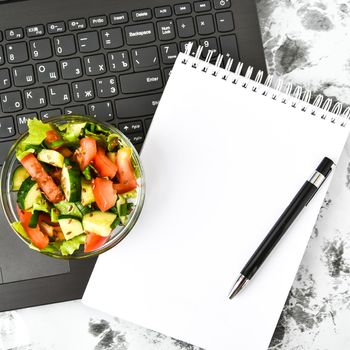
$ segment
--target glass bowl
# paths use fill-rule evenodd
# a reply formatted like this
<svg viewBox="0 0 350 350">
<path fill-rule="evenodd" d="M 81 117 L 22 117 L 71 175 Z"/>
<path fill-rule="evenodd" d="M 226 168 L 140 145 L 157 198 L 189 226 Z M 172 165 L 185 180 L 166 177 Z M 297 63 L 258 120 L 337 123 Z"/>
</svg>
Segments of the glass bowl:
<svg viewBox="0 0 350 350">
<path fill-rule="evenodd" d="M 124 145 L 132 148 L 132 159 L 135 165 L 139 168 L 140 176 L 138 179 L 137 196 L 133 201 L 134 207 L 129 215 L 128 220 L 124 226 L 117 226 L 112 232 L 109 239 L 102 246 L 95 250 L 90 252 L 85 252 L 80 249 L 76 251 L 71 255 L 64 256 L 59 253 L 37 251 L 43 254 L 56 258 L 63 259 L 82 259 L 96 256 L 110 249 L 116 245 L 127 236 L 135 224 L 141 212 L 144 203 L 145 193 L 145 188 L 144 171 L 138 153 L 130 141 L 121 131 L 109 124 L 97 121 L 93 118 L 77 116 L 60 116 L 45 120 L 45 123 L 52 123 L 57 126 L 68 122 L 78 123 L 85 122 L 94 123 L 103 127 L 113 133 L 118 134 L 121 140 Z M 11 191 L 12 183 L 12 178 L 14 171 L 19 164 L 16 155 L 16 149 L 20 142 L 28 136 L 28 131 L 18 139 L 10 149 L 3 165 L 0 177 L 1 199 L 2 207 L 9 224 L 19 221 L 19 217 L 16 208 L 16 204 L 17 192 Z M 30 241 L 12 229 L 13 231 L 24 243 L 28 245 L 28 249 L 33 247 Z"/>
</svg>

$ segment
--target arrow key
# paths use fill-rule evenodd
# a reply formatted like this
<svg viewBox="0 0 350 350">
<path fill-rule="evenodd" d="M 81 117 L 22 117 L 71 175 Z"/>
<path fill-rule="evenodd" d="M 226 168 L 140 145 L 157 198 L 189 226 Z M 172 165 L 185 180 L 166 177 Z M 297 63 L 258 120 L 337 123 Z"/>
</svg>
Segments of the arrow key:
<svg viewBox="0 0 350 350">
<path fill-rule="evenodd" d="M 0 119 L 0 138 L 6 138 L 15 135 L 15 129 L 13 119 L 12 117 L 6 117 Z"/>
<path fill-rule="evenodd" d="M 118 126 L 119 130 L 120 130 L 125 134 L 130 134 L 134 133 L 143 132 L 143 130 L 142 121 L 132 121 L 134 122 L 124 123 L 119 123 Z"/>
</svg>

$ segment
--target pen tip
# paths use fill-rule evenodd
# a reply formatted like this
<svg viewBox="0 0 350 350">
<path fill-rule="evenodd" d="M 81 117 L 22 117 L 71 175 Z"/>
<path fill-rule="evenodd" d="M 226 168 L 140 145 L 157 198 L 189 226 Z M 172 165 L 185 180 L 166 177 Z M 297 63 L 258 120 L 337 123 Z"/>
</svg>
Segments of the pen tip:
<svg viewBox="0 0 350 350">
<path fill-rule="evenodd" d="M 242 289 L 247 282 L 250 281 L 244 275 L 240 275 L 239 277 L 234 284 L 230 291 L 229 296 L 228 294 L 229 299 L 233 299 Z"/>
</svg>

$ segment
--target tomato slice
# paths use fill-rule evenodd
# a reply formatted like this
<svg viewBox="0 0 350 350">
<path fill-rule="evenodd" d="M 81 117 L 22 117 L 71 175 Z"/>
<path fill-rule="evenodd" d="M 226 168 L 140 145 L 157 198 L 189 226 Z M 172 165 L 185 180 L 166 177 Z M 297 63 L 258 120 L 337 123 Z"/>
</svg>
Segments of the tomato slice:
<svg viewBox="0 0 350 350">
<path fill-rule="evenodd" d="M 121 194 L 136 189 L 137 185 L 135 173 L 131 162 L 132 150 L 130 147 L 125 147 L 118 150 L 116 157 L 116 163 L 118 168 L 117 175 L 120 183 L 114 186 L 117 192 Z"/>
<path fill-rule="evenodd" d="M 92 233 L 88 232 L 87 235 L 84 247 L 84 252 L 90 252 L 95 250 L 101 247 L 109 238 L 109 236 L 105 237 Z"/>
<path fill-rule="evenodd" d="M 117 195 L 114 190 L 113 187 L 113 181 L 102 178 L 97 178 L 92 180 L 92 187 L 95 200 L 98 207 L 101 211 L 106 211 L 115 205 L 117 199 Z"/>
<path fill-rule="evenodd" d="M 71 157 L 73 153 L 72 152 L 68 147 L 63 146 L 61 147 L 60 147 L 56 150 L 60 153 L 66 158 L 67 158 Z"/>
<path fill-rule="evenodd" d="M 117 165 L 112 162 L 106 155 L 104 149 L 100 147 L 97 147 L 97 153 L 93 160 L 93 163 L 98 172 L 101 177 L 105 177 L 114 178 L 117 172 Z"/>
<path fill-rule="evenodd" d="M 31 153 L 21 159 L 21 163 L 33 179 L 36 180 L 39 186 L 45 194 L 49 201 L 53 203 L 57 203 L 64 200 L 64 195 L 60 189 L 55 183 L 51 176 L 47 173 L 43 167 L 34 155 Z"/>
<path fill-rule="evenodd" d="M 46 247 L 49 243 L 49 239 L 48 236 L 44 235 L 42 231 L 40 230 L 38 225 L 34 228 L 30 228 L 29 225 L 30 220 L 32 216 L 32 213 L 22 210 L 17 207 L 18 214 L 22 225 L 28 236 L 32 242 L 37 248 L 42 249 Z"/>
<path fill-rule="evenodd" d="M 96 141 L 95 139 L 86 137 L 87 138 L 82 138 L 80 141 L 80 147 L 77 151 L 76 157 L 82 171 L 86 168 L 95 157 L 97 153 L 97 148 Z"/>
<path fill-rule="evenodd" d="M 113 184 L 113 187 L 116 192 L 116 193 L 121 194 L 134 190 L 137 186 L 137 184 L 136 180 L 132 180 L 128 182 L 123 184 L 121 183 Z"/>
<path fill-rule="evenodd" d="M 50 130 L 46 132 L 46 135 L 45 142 L 50 149 L 54 149 L 55 150 L 61 147 L 64 143 L 64 142 L 59 134 L 56 130 Z"/>
</svg>

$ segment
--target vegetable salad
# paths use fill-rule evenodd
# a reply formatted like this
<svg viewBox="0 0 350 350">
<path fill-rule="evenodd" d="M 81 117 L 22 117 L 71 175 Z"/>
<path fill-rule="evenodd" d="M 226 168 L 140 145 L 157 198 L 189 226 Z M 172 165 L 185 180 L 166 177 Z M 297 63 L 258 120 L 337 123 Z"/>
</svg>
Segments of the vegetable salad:
<svg viewBox="0 0 350 350">
<path fill-rule="evenodd" d="M 102 246 L 109 238 L 114 227 L 125 225 L 132 210 L 137 193 L 139 170 L 132 161 L 132 148 L 126 146 L 118 135 L 92 122 L 71 122 L 56 126 L 33 119 L 28 121 L 29 135 L 17 146 L 16 156 L 21 165 L 15 169 L 12 179 L 12 190 L 17 192 L 17 209 L 20 221 L 11 224 L 16 231 L 32 243 L 32 248 L 64 256 L 71 255 L 77 250 L 91 252 Z"/>
</svg>

